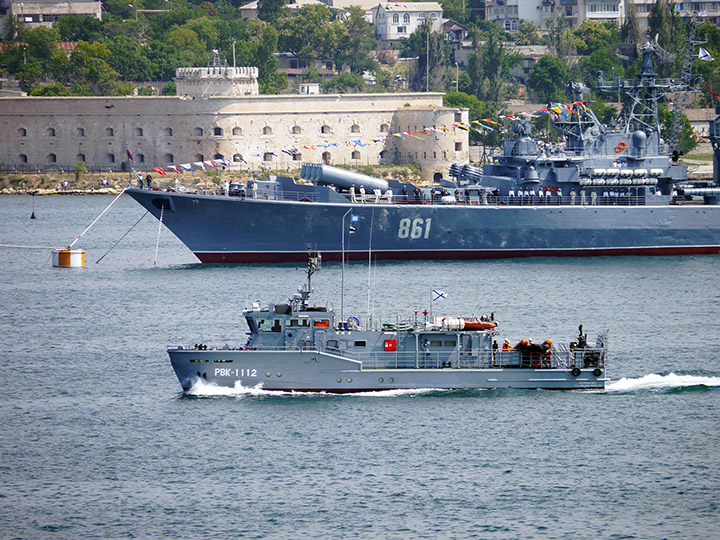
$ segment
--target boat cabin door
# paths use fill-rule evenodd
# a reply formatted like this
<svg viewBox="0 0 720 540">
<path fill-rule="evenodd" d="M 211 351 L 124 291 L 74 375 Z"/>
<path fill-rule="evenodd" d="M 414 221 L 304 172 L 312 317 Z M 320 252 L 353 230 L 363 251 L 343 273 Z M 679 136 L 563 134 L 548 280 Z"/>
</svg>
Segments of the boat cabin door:
<svg viewBox="0 0 720 540">
<path fill-rule="evenodd" d="M 325 347 L 326 338 L 326 334 L 324 330 L 316 330 L 314 333 L 314 345 L 317 349 L 321 349 Z"/>
</svg>

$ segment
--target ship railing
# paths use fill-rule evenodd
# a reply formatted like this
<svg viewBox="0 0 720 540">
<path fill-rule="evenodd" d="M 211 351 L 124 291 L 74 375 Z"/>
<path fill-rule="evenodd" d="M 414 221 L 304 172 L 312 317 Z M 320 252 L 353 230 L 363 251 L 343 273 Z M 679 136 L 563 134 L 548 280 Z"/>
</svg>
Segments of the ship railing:
<svg viewBox="0 0 720 540">
<path fill-rule="evenodd" d="M 278 351 L 289 352 L 322 352 L 363 362 L 363 369 L 454 369 L 511 368 L 552 368 L 557 369 L 578 367 L 583 368 L 591 368 L 604 367 L 606 349 L 602 347 L 572 348 L 565 345 L 554 347 L 550 355 L 530 353 L 517 350 L 503 351 L 477 350 L 473 351 L 453 350 L 433 352 L 421 350 L 417 351 L 396 351 L 364 352 L 352 351 L 331 347 L 301 346 L 290 345 L 284 346 L 262 346 L 258 348 L 226 345 L 220 346 L 197 345 L 191 346 L 180 346 L 179 349 L 218 351 L 256 350 L 272 352 Z"/>
<path fill-rule="evenodd" d="M 328 353 L 351 358 L 362 362 L 364 369 L 440 369 L 445 368 L 468 369 L 497 368 L 552 368 L 557 369 L 577 367 L 583 368 L 603 366 L 605 358 L 604 349 L 598 348 L 570 349 L 566 347 L 560 349 L 554 349 L 550 355 L 528 353 L 516 350 L 506 351 L 472 351 L 468 352 L 456 350 L 444 352 L 413 351 L 375 352 L 359 352 L 328 348 L 322 350 Z"/>
<path fill-rule="evenodd" d="M 584 197 L 577 195 L 549 196 L 489 196 L 485 199 L 474 197 L 461 197 L 453 202 L 448 203 L 443 201 L 426 199 L 419 200 L 393 195 L 392 200 L 382 197 L 378 200 L 372 197 L 363 201 L 367 204 L 419 205 L 444 205 L 451 206 L 455 205 L 472 206 L 530 206 L 534 207 L 551 206 L 644 206 L 646 202 L 646 197 L 634 195 L 626 196 L 607 196 L 599 195 L 594 198 L 588 196 Z M 291 200 L 305 200 L 310 203 L 317 200 L 313 194 L 307 195 L 299 192 L 300 199 L 292 199 L 292 197 L 282 197 Z M 359 198 L 355 202 L 361 202 Z"/>
</svg>

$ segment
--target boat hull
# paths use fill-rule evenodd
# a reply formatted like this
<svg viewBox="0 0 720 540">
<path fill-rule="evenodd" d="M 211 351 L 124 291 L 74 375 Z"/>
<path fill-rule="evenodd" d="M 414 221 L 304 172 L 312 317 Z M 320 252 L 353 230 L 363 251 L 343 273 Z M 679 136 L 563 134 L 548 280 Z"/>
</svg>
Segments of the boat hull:
<svg viewBox="0 0 720 540">
<path fill-rule="evenodd" d="M 241 387 L 280 391 L 346 393 L 403 389 L 496 389 L 503 388 L 526 389 L 578 390 L 603 389 L 607 380 L 604 368 L 585 369 L 551 368 L 540 369 L 522 368 L 493 368 L 473 369 L 457 368 L 429 369 L 425 368 L 379 369 L 364 368 L 362 362 L 317 351 L 268 351 L 169 349 L 171 363 L 183 390 L 188 391 L 199 381 L 231 388 Z"/>
<path fill-rule="evenodd" d="M 204 263 L 261 263 L 306 261 L 308 248 L 320 252 L 325 260 L 340 260 L 344 240 L 346 259 L 366 259 L 369 248 L 377 259 L 484 259 L 551 256 L 687 255 L 720 253 L 720 206 L 707 205 L 627 206 L 542 206 L 363 204 L 283 201 L 196 195 L 129 189 L 127 193 L 159 219 L 162 208 L 162 222 Z M 349 213 L 358 216 L 351 235 Z"/>
</svg>

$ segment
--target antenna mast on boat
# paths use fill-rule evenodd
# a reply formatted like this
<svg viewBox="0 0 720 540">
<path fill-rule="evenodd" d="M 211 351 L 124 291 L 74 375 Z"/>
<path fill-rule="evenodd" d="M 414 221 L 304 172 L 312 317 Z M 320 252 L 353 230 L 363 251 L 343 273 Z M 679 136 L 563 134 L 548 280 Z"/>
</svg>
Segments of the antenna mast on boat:
<svg viewBox="0 0 720 540">
<path fill-rule="evenodd" d="M 371 281 L 372 259 L 372 234 L 374 219 L 374 207 L 371 215 L 371 219 L 369 235 L 368 263 L 368 280 L 367 299 L 368 327 L 372 329 L 372 321 L 373 317 L 371 309 L 371 296 L 372 286 Z"/>
</svg>

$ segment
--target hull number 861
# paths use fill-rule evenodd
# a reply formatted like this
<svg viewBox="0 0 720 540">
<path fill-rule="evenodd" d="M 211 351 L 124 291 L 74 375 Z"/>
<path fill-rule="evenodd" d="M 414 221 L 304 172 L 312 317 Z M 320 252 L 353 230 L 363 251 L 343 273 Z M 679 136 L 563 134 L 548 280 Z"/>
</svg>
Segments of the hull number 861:
<svg viewBox="0 0 720 540">
<path fill-rule="evenodd" d="M 427 219 L 418 218 L 412 219 L 408 218 L 404 218 L 399 221 L 398 238 L 403 239 L 409 238 L 414 239 L 424 238 L 425 239 L 429 238 L 431 224 L 432 218 L 425 218 Z"/>
</svg>

